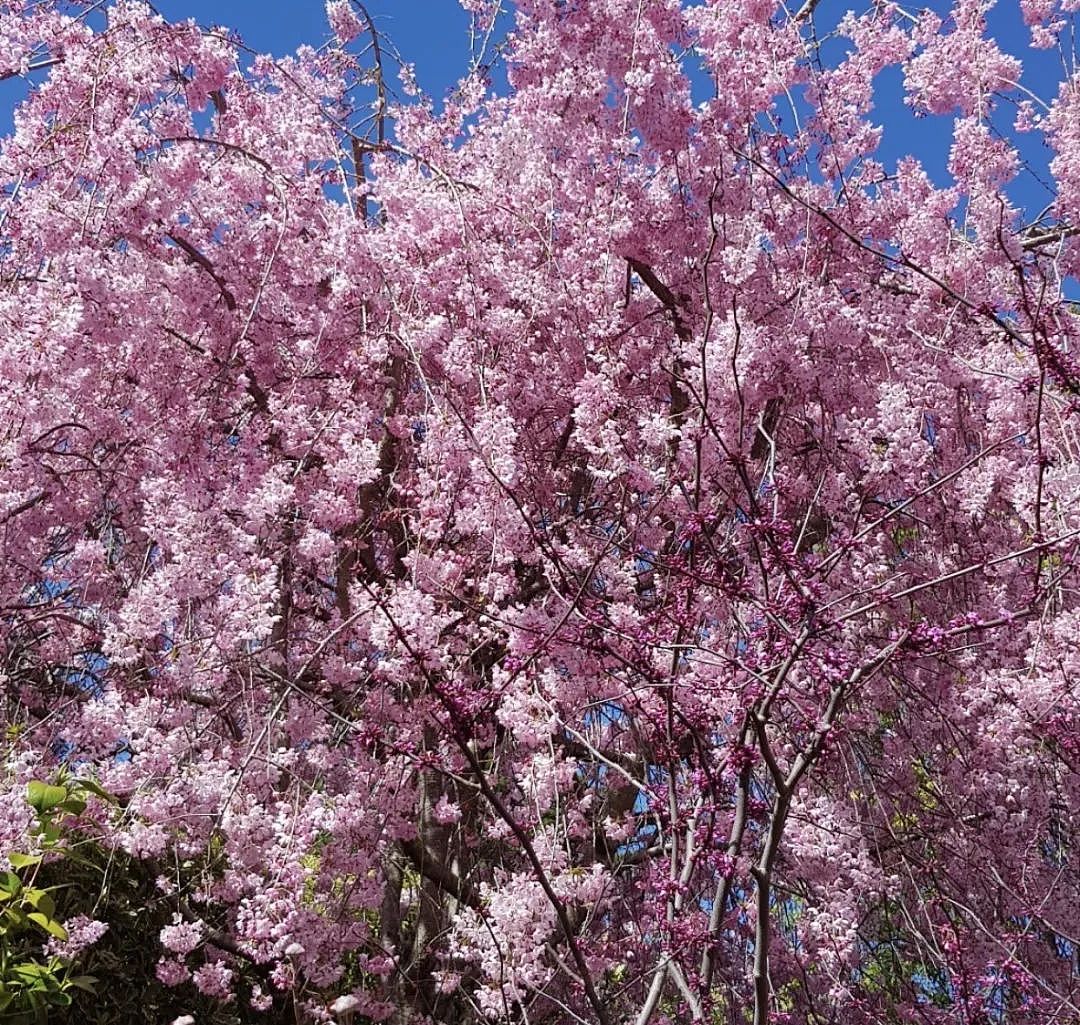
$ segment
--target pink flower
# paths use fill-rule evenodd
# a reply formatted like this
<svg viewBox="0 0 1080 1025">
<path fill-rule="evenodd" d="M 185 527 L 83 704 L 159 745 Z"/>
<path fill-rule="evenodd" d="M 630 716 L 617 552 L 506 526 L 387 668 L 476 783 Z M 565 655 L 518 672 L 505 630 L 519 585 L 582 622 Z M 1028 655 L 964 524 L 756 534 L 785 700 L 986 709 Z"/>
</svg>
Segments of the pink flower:
<svg viewBox="0 0 1080 1025">
<path fill-rule="evenodd" d="M 95 943 L 105 934 L 109 927 L 107 923 L 92 919 L 84 915 L 78 915 L 64 923 L 68 936 L 66 940 L 50 939 L 46 945 L 46 949 L 49 954 L 68 960 L 76 958 L 81 952 Z"/>
<path fill-rule="evenodd" d="M 204 965 L 194 972 L 193 980 L 199 991 L 205 995 L 223 999 L 232 999 L 232 985 L 233 971 L 220 962 L 213 962 Z"/>
<path fill-rule="evenodd" d="M 172 925 L 162 928 L 159 935 L 160 940 L 165 949 L 184 956 L 196 949 L 202 941 L 202 923 L 182 921 L 177 914 Z"/>
<path fill-rule="evenodd" d="M 435 820 L 439 823 L 445 825 L 450 825 L 460 820 L 461 816 L 461 811 L 458 805 L 450 801 L 446 795 L 442 795 L 433 810 Z"/>
<path fill-rule="evenodd" d="M 363 27 L 352 6 L 350 0 L 327 0 L 326 7 L 327 18 L 336 37 L 341 44 L 347 44 L 361 32 Z"/>
<path fill-rule="evenodd" d="M 156 977 L 166 986 L 176 986 L 188 980 L 191 976 L 189 969 L 181 962 L 174 959 L 163 958 L 158 963 L 155 970 Z"/>
</svg>

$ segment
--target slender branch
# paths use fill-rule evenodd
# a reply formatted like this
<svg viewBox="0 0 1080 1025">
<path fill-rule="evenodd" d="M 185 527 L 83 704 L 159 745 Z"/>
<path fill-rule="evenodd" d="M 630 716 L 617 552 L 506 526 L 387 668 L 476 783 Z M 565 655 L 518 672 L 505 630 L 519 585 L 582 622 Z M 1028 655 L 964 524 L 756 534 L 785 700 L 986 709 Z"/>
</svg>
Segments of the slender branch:
<svg viewBox="0 0 1080 1025">
<path fill-rule="evenodd" d="M 792 18 L 792 22 L 797 24 L 807 20 L 811 17 L 821 0 L 806 0 L 803 4 Z"/>
<path fill-rule="evenodd" d="M 4 81 L 17 77 L 22 77 L 24 74 L 48 68 L 59 64 L 63 62 L 63 57 L 55 57 L 36 62 L 28 65 L 26 72 L 12 70 L 0 73 L 0 82 Z"/>
<path fill-rule="evenodd" d="M 209 259 L 187 240 L 173 232 L 169 232 L 166 236 L 170 240 L 184 252 L 190 261 L 205 271 L 216 283 L 227 308 L 231 311 L 236 311 L 237 305 L 235 297 L 227 285 L 224 278 L 217 271 Z"/>
<path fill-rule="evenodd" d="M 1080 227 L 1074 226 L 1061 226 L 1041 233 L 1029 232 L 1021 241 L 1021 248 L 1026 251 L 1039 248 L 1048 244 L 1059 243 L 1080 233 Z"/>
</svg>

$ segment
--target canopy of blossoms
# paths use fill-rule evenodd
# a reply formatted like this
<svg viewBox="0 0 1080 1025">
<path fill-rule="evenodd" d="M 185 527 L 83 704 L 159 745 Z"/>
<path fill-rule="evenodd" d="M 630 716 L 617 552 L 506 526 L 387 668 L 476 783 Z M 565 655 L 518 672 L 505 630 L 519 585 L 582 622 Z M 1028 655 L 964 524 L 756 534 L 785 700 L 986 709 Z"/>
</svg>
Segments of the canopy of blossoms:
<svg viewBox="0 0 1080 1025">
<path fill-rule="evenodd" d="M 794 9 L 765 0 L 470 0 L 477 58 L 444 104 L 415 96 L 362 5 L 330 0 L 331 43 L 281 60 L 251 54 L 227 31 L 166 22 L 144 3 L 0 2 L 0 74 L 33 82 L 0 151 L 0 696 L 7 728 L 0 811 L 3 851 L 33 848 L 25 786 L 67 767 L 117 799 L 91 799 L 78 829 L 148 870 L 171 923 L 152 937 L 160 982 L 222 1001 L 248 1020 L 573 1023 L 1078 1023 L 1077 866 L 1080 480 L 1080 322 L 1067 298 L 1080 272 L 1080 77 L 1041 98 L 1020 88 L 1021 64 L 986 34 L 984 0 L 933 13 L 886 2 L 846 16 L 831 0 Z M 946 173 L 933 180 L 916 155 L 885 164 L 873 108 L 877 76 L 900 68 L 909 106 L 953 126 Z M 1034 47 L 1070 47 L 1074 0 L 1021 0 Z M 1049 152 L 1050 205 L 1026 210 L 1015 197 L 1024 155 Z"/>
</svg>

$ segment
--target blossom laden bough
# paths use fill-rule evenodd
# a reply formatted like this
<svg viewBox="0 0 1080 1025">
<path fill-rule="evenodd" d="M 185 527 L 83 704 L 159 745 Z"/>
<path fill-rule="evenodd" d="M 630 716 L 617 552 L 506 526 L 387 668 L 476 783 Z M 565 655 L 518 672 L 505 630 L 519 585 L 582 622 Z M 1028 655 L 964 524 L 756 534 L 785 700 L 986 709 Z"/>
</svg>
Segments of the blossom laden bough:
<svg viewBox="0 0 1080 1025">
<path fill-rule="evenodd" d="M 96 24 L 90 4 L 0 4 L 0 74 L 35 82 L 0 149 L 0 529 L 0 642 L 9 749 L 3 832 L 12 851 L 30 827 L 23 788 L 63 761 L 119 799 L 82 808 L 86 829 L 157 881 L 156 981 L 248 1020 L 627 1022 L 1010 1022 L 1080 1021 L 1072 928 L 1080 896 L 1069 809 L 1077 803 L 1077 397 L 1075 81 L 1041 101 L 1020 88 L 1021 61 L 986 32 L 987 3 L 961 0 L 948 16 L 877 4 L 867 11 L 672 0 L 468 3 L 478 53 L 442 107 L 394 95 L 391 55 L 363 4 L 330 0 L 330 44 L 251 61 L 235 39 L 121 0 Z M 893 67 L 920 116 L 956 118 L 940 184 L 914 154 L 886 167 L 872 110 L 879 75 Z M 1032 133 L 1050 145 L 1053 195 L 1026 211 L 1015 199 Z M 1034 45 L 1069 41 L 1070 4 L 1023 4 Z M 487 84 L 492 59 L 505 62 L 506 89 Z M 1013 134 L 1000 115 L 1024 102 Z"/>
</svg>

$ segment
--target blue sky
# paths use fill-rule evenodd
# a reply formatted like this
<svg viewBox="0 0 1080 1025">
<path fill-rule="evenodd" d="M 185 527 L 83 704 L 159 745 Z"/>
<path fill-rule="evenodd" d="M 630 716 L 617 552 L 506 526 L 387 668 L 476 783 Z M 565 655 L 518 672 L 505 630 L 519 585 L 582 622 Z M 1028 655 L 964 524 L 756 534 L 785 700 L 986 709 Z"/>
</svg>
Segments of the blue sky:
<svg viewBox="0 0 1080 1025">
<path fill-rule="evenodd" d="M 405 60 L 415 65 L 419 84 L 426 91 L 440 98 L 467 67 L 469 55 L 468 16 L 456 0 L 366 0 L 366 6 L 379 28 L 391 41 Z M 280 55 L 292 51 L 301 43 L 318 45 L 325 41 L 329 32 L 322 0 L 229 0 L 225 3 L 215 3 L 210 0 L 154 0 L 154 6 L 171 21 L 192 17 L 204 24 L 222 24 L 238 32 L 247 46 L 258 51 Z"/>
<path fill-rule="evenodd" d="M 456 0 L 366 0 L 367 9 L 404 59 L 414 64 L 421 88 L 439 99 L 467 66 L 469 56 L 468 17 Z M 171 20 L 192 17 L 205 24 L 222 23 L 239 32 L 246 44 L 257 51 L 284 54 L 304 42 L 319 45 L 328 35 L 322 0 L 231 0 L 224 4 L 206 0 L 155 0 L 155 6 Z M 882 155 L 891 160 L 914 150 L 924 157 L 935 178 L 942 182 L 952 125 L 950 117 L 915 119 L 902 103 L 901 71 L 894 67 L 879 77 L 876 118 L 888 128 Z M 1049 100 L 1054 95 L 1060 68 L 1057 54 L 1028 49 L 1028 32 L 1022 21 L 1017 0 L 999 0 L 988 16 L 989 30 L 1003 48 L 1025 62 L 1024 85 Z M 841 4 L 822 4 L 823 25 L 855 3 L 846 0 Z M 945 0 L 924 0 L 915 6 L 929 6 L 945 15 L 951 5 Z"/>
<path fill-rule="evenodd" d="M 440 99 L 469 66 L 469 17 L 456 0 L 367 0 L 366 6 L 376 23 L 403 58 L 415 66 L 418 84 L 426 92 Z M 222 25 L 237 32 L 249 49 L 278 56 L 293 52 L 299 44 L 321 45 L 330 35 L 322 0 L 228 0 L 224 3 L 208 0 L 152 0 L 156 9 L 172 22 L 192 18 L 204 25 Z M 0 135 L 11 129 L 11 108 L 25 92 L 25 85 L 16 79 L 0 83 Z"/>
<path fill-rule="evenodd" d="M 439 101 L 469 64 L 468 17 L 456 0 L 366 0 L 366 4 L 378 27 L 406 61 L 414 65 L 420 88 Z M 208 0 L 153 0 L 158 10 L 170 20 L 193 18 L 203 24 L 223 24 L 239 33 L 246 45 L 256 51 L 280 55 L 293 51 L 301 42 L 318 46 L 329 37 L 322 0 L 229 0 L 225 3 Z M 952 128 L 951 117 L 915 118 L 903 102 L 902 71 L 891 67 L 878 77 L 873 120 L 886 128 L 879 156 L 889 171 L 900 157 L 912 152 L 921 159 L 937 185 L 949 184 L 946 163 Z M 1059 58 L 1053 52 L 1029 50 L 1027 29 L 1021 21 L 1018 0 L 1000 0 L 988 17 L 990 32 L 1004 49 L 1023 59 L 1025 67 L 1023 84 L 1047 100 L 1053 97 L 1060 74 Z M 1037 175 L 1026 174 L 1010 188 L 1014 199 L 1036 211 L 1049 200 L 1049 191 L 1038 181 L 1045 178 L 1048 153 L 1037 136 L 1020 137 L 1022 153 Z M 10 129 L 11 107 L 26 87 L 19 81 L 0 82 L 0 135 Z M 822 25 L 826 25 L 852 4 L 850 0 L 827 0 L 820 6 Z M 1000 128 L 1008 134 L 1015 111 L 1006 102 L 994 117 Z M 944 15 L 951 5 L 948 0 L 921 0 Z M 831 58 L 838 52 L 830 46 Z"/>
</svg>

